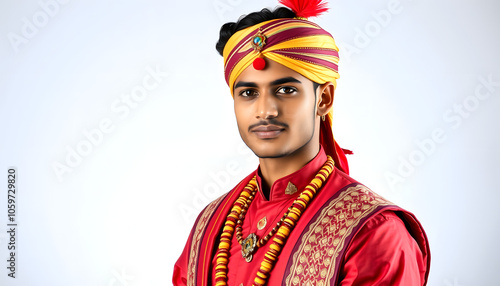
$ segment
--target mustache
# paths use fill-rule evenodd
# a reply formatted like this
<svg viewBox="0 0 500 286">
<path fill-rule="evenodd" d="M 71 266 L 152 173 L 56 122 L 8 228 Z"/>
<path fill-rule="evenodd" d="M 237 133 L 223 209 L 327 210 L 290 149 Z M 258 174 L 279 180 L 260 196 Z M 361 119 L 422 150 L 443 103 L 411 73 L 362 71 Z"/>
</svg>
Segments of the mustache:
<svg viewBox="0 0 500 286">
<path fill-rule="evenodd" d="M 289 125 L 283 122 L 281 122 L 275 119 L 270 119 L 266 120 L 261 120 L 258 122 L 249 126 L 248 128 L 249 132 L 250 130 L 259 126 L 273 125 L 280 126 L 286 128 L 288 128 Z"/>
</svg>

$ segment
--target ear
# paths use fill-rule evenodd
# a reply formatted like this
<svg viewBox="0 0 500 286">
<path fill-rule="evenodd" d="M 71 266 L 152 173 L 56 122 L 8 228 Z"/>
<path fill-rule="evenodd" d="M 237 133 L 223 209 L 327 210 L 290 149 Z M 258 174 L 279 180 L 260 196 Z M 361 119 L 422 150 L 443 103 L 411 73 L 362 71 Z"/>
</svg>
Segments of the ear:
<svg viewBox="0 0 500 286">
<path fill-rule="evenodd" d="M 331 109 L 333 105 L 334 96 L 335 88 L 332 82 L 328 82 L 319 86 L 317 91 L 319 99 L 318 104 L 317 112 L 318 116 L 322 116 L 328 114 L 328 113 Z"/>
</svg>

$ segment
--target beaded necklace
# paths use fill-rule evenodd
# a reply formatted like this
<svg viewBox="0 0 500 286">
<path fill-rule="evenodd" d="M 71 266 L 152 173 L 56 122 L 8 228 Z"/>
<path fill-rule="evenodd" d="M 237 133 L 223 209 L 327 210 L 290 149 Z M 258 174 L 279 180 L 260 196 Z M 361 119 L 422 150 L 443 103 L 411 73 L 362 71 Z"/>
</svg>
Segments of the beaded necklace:
<svg viewBox="0 0 500 286">
<path fill-rule="evenodd" d="M 245 214 L 256 193 L 256 177 L 254 176 L 245 187 L 240 194 L 238 198 L 234 203 L 229 214 L 226 219 L 216 255 L 215 278 L 215 286 L 226 286 L 227 282 L 228 264 L 232 238 L 236 228 L 236 237 L 242 248 L 242 254 L 246 261 L 250 262 L 258 247 L 265 245 L 270 238 L 274 236 L 273 240 L 266 253 L 254 280 L 254 286 L 261 286 L 265 285 L 277 259 L 289 235 L 310 201 L 313 199 L 319 189 L 329 176 L 333 170 L 334 164 L 332 157 L 328 156 L 327 160 L 315 177 L 305 188 L 288 209 L 276 226 L 271 230 L 269 234 L 258 240 L 255 234 L 251 233 L 246 239 L 242 239 L 242 226 Z"/>
</svg>

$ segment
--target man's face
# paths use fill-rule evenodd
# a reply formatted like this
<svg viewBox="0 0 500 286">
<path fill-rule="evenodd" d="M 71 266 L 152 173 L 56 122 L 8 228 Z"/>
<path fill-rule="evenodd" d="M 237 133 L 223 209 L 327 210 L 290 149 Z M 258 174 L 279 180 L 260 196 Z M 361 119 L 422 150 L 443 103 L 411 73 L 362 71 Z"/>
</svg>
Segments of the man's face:
<svg viewBox="0 0 500 286">
<path fill-rule="evenodd" d="M 246 145 L 260 158 L 278 158 L 302 152 L 309 148 L 318 148 L 319 140 L 312 140 L 315 132 L 317 116 L 316 111 L 316 99 L 313 82 L 300 74 L 276 62 L 266 59 L 267 64 L 265 70 L 255 70 L 252 65 L 245 69 L 236 80 L 234 87 L 234 106 L 239 132 Z"/>
</svg>

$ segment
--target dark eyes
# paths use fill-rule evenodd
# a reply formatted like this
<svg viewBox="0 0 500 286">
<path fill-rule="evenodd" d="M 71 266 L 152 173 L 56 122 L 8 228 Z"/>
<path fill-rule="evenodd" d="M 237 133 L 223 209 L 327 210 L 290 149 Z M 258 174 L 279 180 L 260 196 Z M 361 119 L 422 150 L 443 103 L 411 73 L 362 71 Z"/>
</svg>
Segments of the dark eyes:
<svg viewBox="0 0 500 286">
<path fill-rule="evenodd" d="M 279 95 L 288 95 L 298 91 L 297 90 L 295 87 L 281 87 L 276 90 L 276 94 Z M 239 96 L 246 97 L 251 97 L 259 95 L 257 90 L 249 89 L 244 89 L 246 90 L 242 90 L 239 94 Z"/>
<path fill-rule="evenodd" d="M 277 91 L 277 93 L 282 94 L 290 94 L 297 91 L 297 89 L 293 87 L 280 87 Z"/>
<path fill-rule="evenodd" d="M 240 96 L 245 97 L 249 97 L 257 95 L 257 92 L 255 90 L 247 89 L 248 90 L 244 90 L 239 93 Z"/>
</svg>

